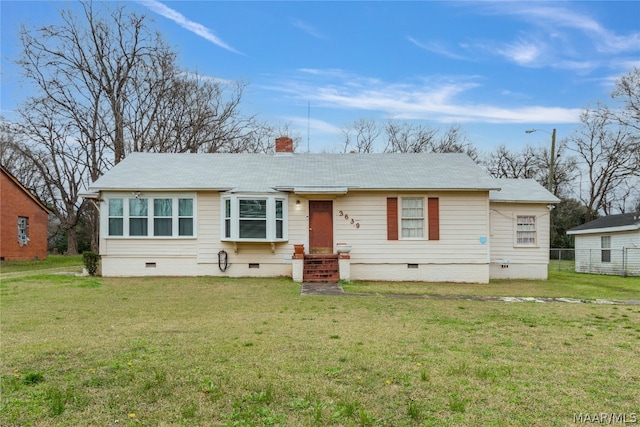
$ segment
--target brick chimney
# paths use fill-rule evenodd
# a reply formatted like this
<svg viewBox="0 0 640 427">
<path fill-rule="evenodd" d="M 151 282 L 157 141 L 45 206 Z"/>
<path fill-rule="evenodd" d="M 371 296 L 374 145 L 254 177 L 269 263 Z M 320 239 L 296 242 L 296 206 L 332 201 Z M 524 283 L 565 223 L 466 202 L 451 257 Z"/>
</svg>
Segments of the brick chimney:
<svg viewBox="0 0 640 427">
<path fill-rule="evenodd" d="M 287 136 L 283 136 L 275 139 L 275 152 L 278 153 L 292 153 L 294 152 L 293 145 L 293 140 Z"/>
</svg>

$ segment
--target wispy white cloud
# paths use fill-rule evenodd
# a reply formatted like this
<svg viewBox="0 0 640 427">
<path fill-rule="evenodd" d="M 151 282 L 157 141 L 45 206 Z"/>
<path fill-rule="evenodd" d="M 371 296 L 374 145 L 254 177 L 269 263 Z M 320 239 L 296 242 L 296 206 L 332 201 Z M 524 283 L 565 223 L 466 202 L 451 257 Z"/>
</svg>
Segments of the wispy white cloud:
<svg viewBox="0 0 640 427">
<path fill-rule="evenodd" d="M 521 37 L 513 41 L 507 42 L 486 41 L 464 44 L 466 49 L 480 54 L 501 57 L 508 61 L 524 67 L 528 67 L 533 68 L 552 65 L 557 66 L 552 61 L 553 56 L 543 42 L 537 42 Z"/>
<path fill-rule="evenodd" d="M 515 99 L 521 100 L 526 99 L 531 99 L 531 96 L 527 94 L 520 92 L 515 92 L 510 90 L 504 89 L 500 91 L 500 95 L 510 98 Z"/>
<path fill-rule="evenodd" d="M 201 74 L 189 72 L 181 72 L 180 75 L 185 78 L 200 81 L 204 81 L 218 84 L 228 86 L 232 86 L 237 84 L 238 82 L 214 76 L 201 75 Z"/>
<path fill-rule="evenodd" d="M 421 49 L 429 51 L 433 53 L 453 59 L 462 60 L 467 59 L 462 55 L 453 52 L 441 43 L 442 42 L 432 41 L 422 42 L 408 35 L 407 40 Z"/>
<path fill-rule="evenodd" d="M 530 67 L 548 67 L 575 71 L 582 74 L 591 72 L 597 68 L 615 68 L 614 64 L 624 60 L 621 55 L 637 54 L 640 50 L 640 31 L 632 31 L 622 35 L 615 29 L 608 28 L 596 18 L 580 9 L 579 3 L 569 2 L 558 4 L 547 2 L 517 2 L 488 1 L 472 3 L 477 13 L 512 16 L 526 24 L 520 26 L 518 34 L 512 41 L 488 40 L 465 41 L 468 51 L 477 50 L 502 57 L 521 66 Z"/>
<path fill-rule="evenodd" d="M 623 70 L 625 71 L 633 69 L 635 67 L 640 67 L 640 59 L 627 59 L 619 61 L 617 65 Z"/>
<path fill-rule="evenodd" d="M 310 24 L 304 21 L 297 19 L 292 19 L 291 22 L 293 26 L 301 30 L 311 36 L 318 39 L 325 40 L 327 37 L 320 32 L 314 27 Z"/>
<path fill-rule="evenodd" d="M 187 30 L 224 49 L 238 54 L 242 54 L 214 34 L 210 29 L 199 23 L 190 20 L 176 10 L 170 8 L 157 0 L 137 0 L 138 3 L 145 6 L 153 12 L 158 14 L 176 23 Z"/>
<path fill-rule="evenodd" d="M 282 81 L 270 89 L 282 91 L 292 98 L 311 102 L 323 107 L 357 111 L 373 111 L 382 113 L 388 117 L 400 119 L 425 119 L 446 123 L 454 122 L 497 123 L 577 123 L 579 119 L 580 109 L 534 105 L 518 107 L 496 105 L 474 102 L 468 92 L 480 85 L 474 78 L 454 78 L 432 77 L 418 82 L 395 84 L 381 81 L 374 85 L 362 85 L 355 81 L 323 82 L 319 83 L 302 79 Z M 362 78 L 368 81 L 376 79 Z"/>
<path fill-rule="evenodd" d="M 523 17 L 533 24 L 558 29 L 564 28 L 578 30 L 591 39 L 595 40 L 596 45 L 601 52 L 608 53 L 616 53 L 640 50 L 640 32 L 635 32 L 625 35 L 618 35 L 613 31 L 606 28 L 597 20 L 574 9 L 570 10 L 564 7 L 556 7 L 547 5 L 539 6 L 523 6 L 520 4 L 511 9 L 512 13 Z"/>
<path fill-rule="evenodd" d="M 300 68 L 296 71 L 306 74 L 318 76 L 332 77 L 336 77 L 343 78 L 347 77 L 352 74 L 342 69 L 335 68 L 327 69 Z"/>
<path fill-rule="evenodd" d="M 315 119 L 307 117 L 295 116 L 291 116 L 287 117 L 283 117 L 286 121 L 291 123 L 299 129 L 306 129 L 308 125 L 310 131 L 316 133 L 339 135 L 342 133 L 340 128 L 330 123 L 323 120 Z"/>
<path fill-rule="evenodd" d="M 517 64 L 525 66 L 537 63 L 542 53 L 542 49 L 538 43 L 524 40 L 520 40 L 513 42 L 496 49 L 496 52 L 500 55 Z"/>
<path fill-rule="evenodd" d="M 321 69 L 301 68 L 296 71 L 316 78 L 316 82 L 321 81 L 325 81 L 329 82 L 337 79 L 343 82 L 346 86 L 355 87 L 367 87 L 379 85 L 382 83 L 380 79 L 358 75 L 348 71 L 334 68 L 326 69 Z"/>
</svg>

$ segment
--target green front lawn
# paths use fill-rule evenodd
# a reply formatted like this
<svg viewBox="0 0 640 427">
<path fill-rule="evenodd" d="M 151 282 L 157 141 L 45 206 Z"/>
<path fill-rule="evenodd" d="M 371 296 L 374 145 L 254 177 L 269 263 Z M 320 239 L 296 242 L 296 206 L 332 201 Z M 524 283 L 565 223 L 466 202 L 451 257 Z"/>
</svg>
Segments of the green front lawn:
<svg viewBox="0 0 640 427">
<path fill-rule="evenodd" d="M 48 255 L 45 260 L 29 261 L 0 261 L 0 274 L 23 272 L 28 272 L 55 269 L 63 269 L 82 270 L 82 255 L 66 256 L 68 255 Z"/>
<path fill-rule="evenodd" d="M 538 297 L 551 297 L 589 299 L 640 299 L 640 277 L 624 277 L 587 274 L 568 271 L 558 271 L 552 267 L 549 271 L 549 279 L 545 281 L 523 280 L 493 280 L 488 284 L 427 283 L 417 282 L 353 282 L 344 284 L 345 291 L 361 293 L 442 295 L 487 296 Z"/>
<path fill-rule="evenodd" d="M 435 426 L 570 426 L 581 413 L 638 414 L 640 398 L 640 305 L 625 305 L 510 303 L 374 297 L 300 296 L 300 285 L 285 279 L 155 278 L 105 278 L 43 275 L 1 280 L 0 289 L 1 362 L 0 425 L 149 425 L 306 426 L 310 425 Z M 601 278 L 605 293 L 570 280 L 566 287 L 592 299 L 621 292 L 629 298 L 639 296 L 610 278 Z M 453 294 L 470 289 L 520 289 L 521 284 L 505 282 L 486 285 L 421 285 L 434 289 L 450 289 Z M 527 282 L 528 288 L 546 289 L 547 283 Z M 396 284 L 399 288 L 416 289 L 417 284 Z M 552 279 L 563 285 L 562 275 Z"/>
</svg>

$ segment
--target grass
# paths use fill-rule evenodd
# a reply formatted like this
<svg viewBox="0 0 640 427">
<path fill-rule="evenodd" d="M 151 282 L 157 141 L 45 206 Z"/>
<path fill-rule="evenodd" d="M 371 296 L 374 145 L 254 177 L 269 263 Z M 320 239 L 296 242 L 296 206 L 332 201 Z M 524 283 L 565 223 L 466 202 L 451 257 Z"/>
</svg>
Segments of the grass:
<svg viewBox="0 0 640 427">
<path fill-rule="evenodd" d="M 609 276 L 586 274 L 569 271 L 558 271 L 550 268 L 548 281 L 522 280 L 493 280 L 488 284 L 464 284 L 408 282 L 399 283 L 395 282 L 357 282 L 345 283 L 343 287 L 347 292 L 388 294 L 448 295 L 464 295 L 530 297 L 562 297 L 588 299 L 640 299 L 640 277 L 631 277 Z"/>
<path fill-rule="evenodd" d="M 574 426 L 574 413 L 637 413 L 640 394 L 640 305 L 624 305 L 508 303 L 419 299 L 300 296 L 300 285 L 285 279 L 145 278 L 102 278 L 44 275 L 3 279 L 0 288 L 2 343 L 0 350 L 0 425 L 120 425 L 325 426 L 447 426 L 470 425 L 503 426 Z M 604 294 L 620 292 L 617 278 L 599 277 Z M 567 284 L 593 299 L 601 293 Z M 504 282 L 501 287 L 515 290 L 521 285 Z M 471 285 L 452 285 L 460 293 Z M 545 288 L 544 284 L 528 283 L 529 287 Z M 417 284 L 396 284 L 409 289 Z"/>
<path fill-rule="evenodd" d="M 69 256 L 63 255 L 48 255 L 45 260 L 23 261 L 0 261 L 0 274 L 3 276 L 13 273 L 32 272 L 37 271 L 57 269 L 67 269 L 70 271 L 81 271 L 82 267 L 82 255 Z"/>
</svg>

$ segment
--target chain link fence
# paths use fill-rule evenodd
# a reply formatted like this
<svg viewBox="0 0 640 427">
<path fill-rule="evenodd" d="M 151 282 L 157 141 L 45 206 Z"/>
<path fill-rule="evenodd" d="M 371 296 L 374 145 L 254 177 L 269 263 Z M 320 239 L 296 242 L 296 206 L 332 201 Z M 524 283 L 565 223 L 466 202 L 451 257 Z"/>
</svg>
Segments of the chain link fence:
<svg viewBox="0 0 640 427">
<path fill-rule="evenodd" d="M 584 273 L 626 276 L 640 276 L 640 248 L 630 247 L 631 248 L 613 249 L 587 249 L 579 250 L 563 248 L 554 248 L 550 249 L 550 268 L 554 270 L 563 271 L 572 271 Z"/>
</svg>

